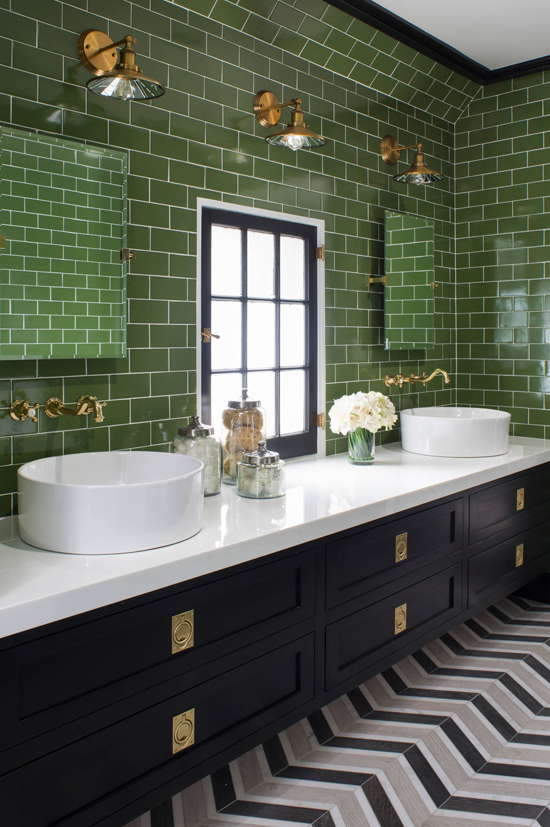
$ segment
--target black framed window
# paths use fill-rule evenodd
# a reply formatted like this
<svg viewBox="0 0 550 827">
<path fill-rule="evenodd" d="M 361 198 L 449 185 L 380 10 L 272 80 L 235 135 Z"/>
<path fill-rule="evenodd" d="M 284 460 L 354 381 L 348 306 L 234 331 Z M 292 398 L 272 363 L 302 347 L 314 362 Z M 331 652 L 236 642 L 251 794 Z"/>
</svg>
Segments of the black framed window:
<svg viewBox="0 0 550 827">
<path fill-rule="evenodd" d="M 270 448 L 279 452 L 283 458 L 308 455 L 317 452 L 317 392 L 318 388 L 317 329 L 317 227 L 307 224 L 214 208 L 202 208 L 201 329 L 220 337 L 209 339 L 203 334 L 201 368 L 202 417 L 219 431 L 222 411 L 229 399 L 239 398 L 242 387 L 248 388 L 250 398 L 259 399 L 266 410 L 267 435 Z"/>
</svg>

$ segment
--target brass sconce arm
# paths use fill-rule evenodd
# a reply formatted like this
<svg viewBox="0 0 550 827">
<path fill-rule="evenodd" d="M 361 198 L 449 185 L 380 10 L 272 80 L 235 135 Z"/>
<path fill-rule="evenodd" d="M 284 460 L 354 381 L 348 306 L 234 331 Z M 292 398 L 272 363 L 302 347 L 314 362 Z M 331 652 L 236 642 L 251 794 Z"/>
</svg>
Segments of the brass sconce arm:
<svg viewBox="0 0 550 827">
<path fill-rule="evenodd" d="M 45 414 L 51 418 L 56 418 L 62 415 L 76 416 L 83 415 L 94 414 L 93 418 L 95 422 L 102 422 L 104 418 L 101 408 L 106 406 L 107 402 L 99 402 L 96 396 L 83 395 L 77 400 L 75 408 L 68 408 L 60 399 L 53 397 L 48 399 L 45 405 Z"/>
<path fill-rule="evenodd" d="M 390 387 L 393 385 L 398 385 L 401 389 L 405 383 L 413 385 L 419 383 L 425 385 L 432 380 L 435 376 L 439 374 L 443 375 L 445 384 L 450 383 L 450 378 L 448 373 L 444 369 L 437 368 L 427 377 L 424 371 L 422 375 L 418 375 L 413 373 L 408 376 L 399 373 L 395 376 L 385 375 L 385 386 Z"/>
</svg>

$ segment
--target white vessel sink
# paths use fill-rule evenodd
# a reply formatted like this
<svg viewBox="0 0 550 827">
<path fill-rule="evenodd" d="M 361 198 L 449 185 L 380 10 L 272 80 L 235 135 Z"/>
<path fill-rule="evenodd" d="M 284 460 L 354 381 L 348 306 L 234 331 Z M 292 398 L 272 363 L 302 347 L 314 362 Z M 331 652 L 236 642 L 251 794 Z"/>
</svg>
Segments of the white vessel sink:
<svg viewBox="0 0 550 827">
<path fill-rule="evenodd" d="M 405 410 L 400 413 L 400 422 L 402 434 L 402 446 L 405 451 L 425 455 L 447 457 L 479 457 L 500 455 L 509 452 L 509 429 L 511 417 L 509 413 L 496 410 L 459 407 L 427 407 Z"/>
<path fill-rule="evenodd" d="M 202 486 L 202 462 L 189 456 L 156 452 L 118 452 L 77 454 L 43 459 L 27 463 L 18 470 L 19 531 L 22 539 L 32 546 L 56 552 L 92 555 L 130 552 L 156 548 L 184 540 L 199 532 L 202 526 L 203 495 Z"/>
</svg>

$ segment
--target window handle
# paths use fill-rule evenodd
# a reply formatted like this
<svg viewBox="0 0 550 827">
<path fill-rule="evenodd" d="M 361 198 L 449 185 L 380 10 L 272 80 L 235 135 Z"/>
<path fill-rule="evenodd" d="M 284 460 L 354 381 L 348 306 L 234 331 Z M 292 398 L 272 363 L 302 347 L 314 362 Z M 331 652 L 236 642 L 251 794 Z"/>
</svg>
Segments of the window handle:
<svg viewBox="0 0 550 827">
<path fill-rule="evenodd" d="M 204 328 L 201 333 L 203 343 L 210 343 L 212 338 L 220 339 L 220 336 L 216 334 L 211 333 L 211 329 L 209 328 Z"/>
</svg>

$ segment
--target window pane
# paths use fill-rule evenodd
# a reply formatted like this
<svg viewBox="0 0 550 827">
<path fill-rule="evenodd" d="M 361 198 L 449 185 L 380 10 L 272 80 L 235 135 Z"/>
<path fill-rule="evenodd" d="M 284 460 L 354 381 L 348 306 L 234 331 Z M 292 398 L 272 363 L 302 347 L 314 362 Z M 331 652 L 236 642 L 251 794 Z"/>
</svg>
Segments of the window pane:
<svg viewBox="0 0 550 827">
<path fill-rule="evenodd" d="M 211 265 L 211 290 L 213 295 L 241 296 L 242 292 L 242 261 L 241 230 L 237 228 L 230 228 L 217 225 L 212 225 Z"/>
<path fill-rule="evenodd" d="M 257 372 L 248 373 L 248 380 L 249 398 L 254 399 L 259 399 L 266 412 L 266 434 L 268 438 L 275 436 L 276 422 L 275 395 L 275 374 L 273 371 Z"/>
<path fill-rule="evenodd" d="M 305 364 L 305 306 L 301 304 L 282 304 L 280 310 L 280 364 L 285 367 L 301 365 Z"/>
<path fill-rule="evenodd" d="M 252 297 L 265 298 L 274 298 L 275 237 L 272 233 L 258 232 L 248 230 L 247 263 L 248 295 Z"/>
<path fill-rule="evenodd" d="M 230 399 L 240 399 L 243 383 L 243 378 L 241 373 L 233 373 L 231 374 L 213 374 L 211 378 L 211 422 L 207 423 L 211 425 L 215 428 L 215 432 L 220 435 L 222 431 L 222 414 Z"/>
<path fill-rule="evenodd" d="M 280 377 L 280 434 L 285 435 L 305 431 L 305 370 L 293 370 L 291 371 L 282 371 Z"/>
<path fill-rule="evenodd" d="M 211 307 L 211 327 L 212 333 L 219 335 L 219 339 L 212 338 L 210 345 L 204 346 L 212 348 L 212 370 L 234 369 L 242 367 L 242 355 L 241 346 L 242 338 L 241 320 L 242 314 L 241 303 L 236 301 L 213 301 Z"/>
<path fill-rule="evenodd" d="M 280 288 L 281 298 L 286 299 L 305 299 L 305 243 L 304 239 L 287 236 L 281 236 L 280 245 Z"/>
<path fill-rule="evenodd" d="M 275 367 L 275 304 L 270 302 L 248 302 L 248 368 L 254 368 Z"/>
</svg>

